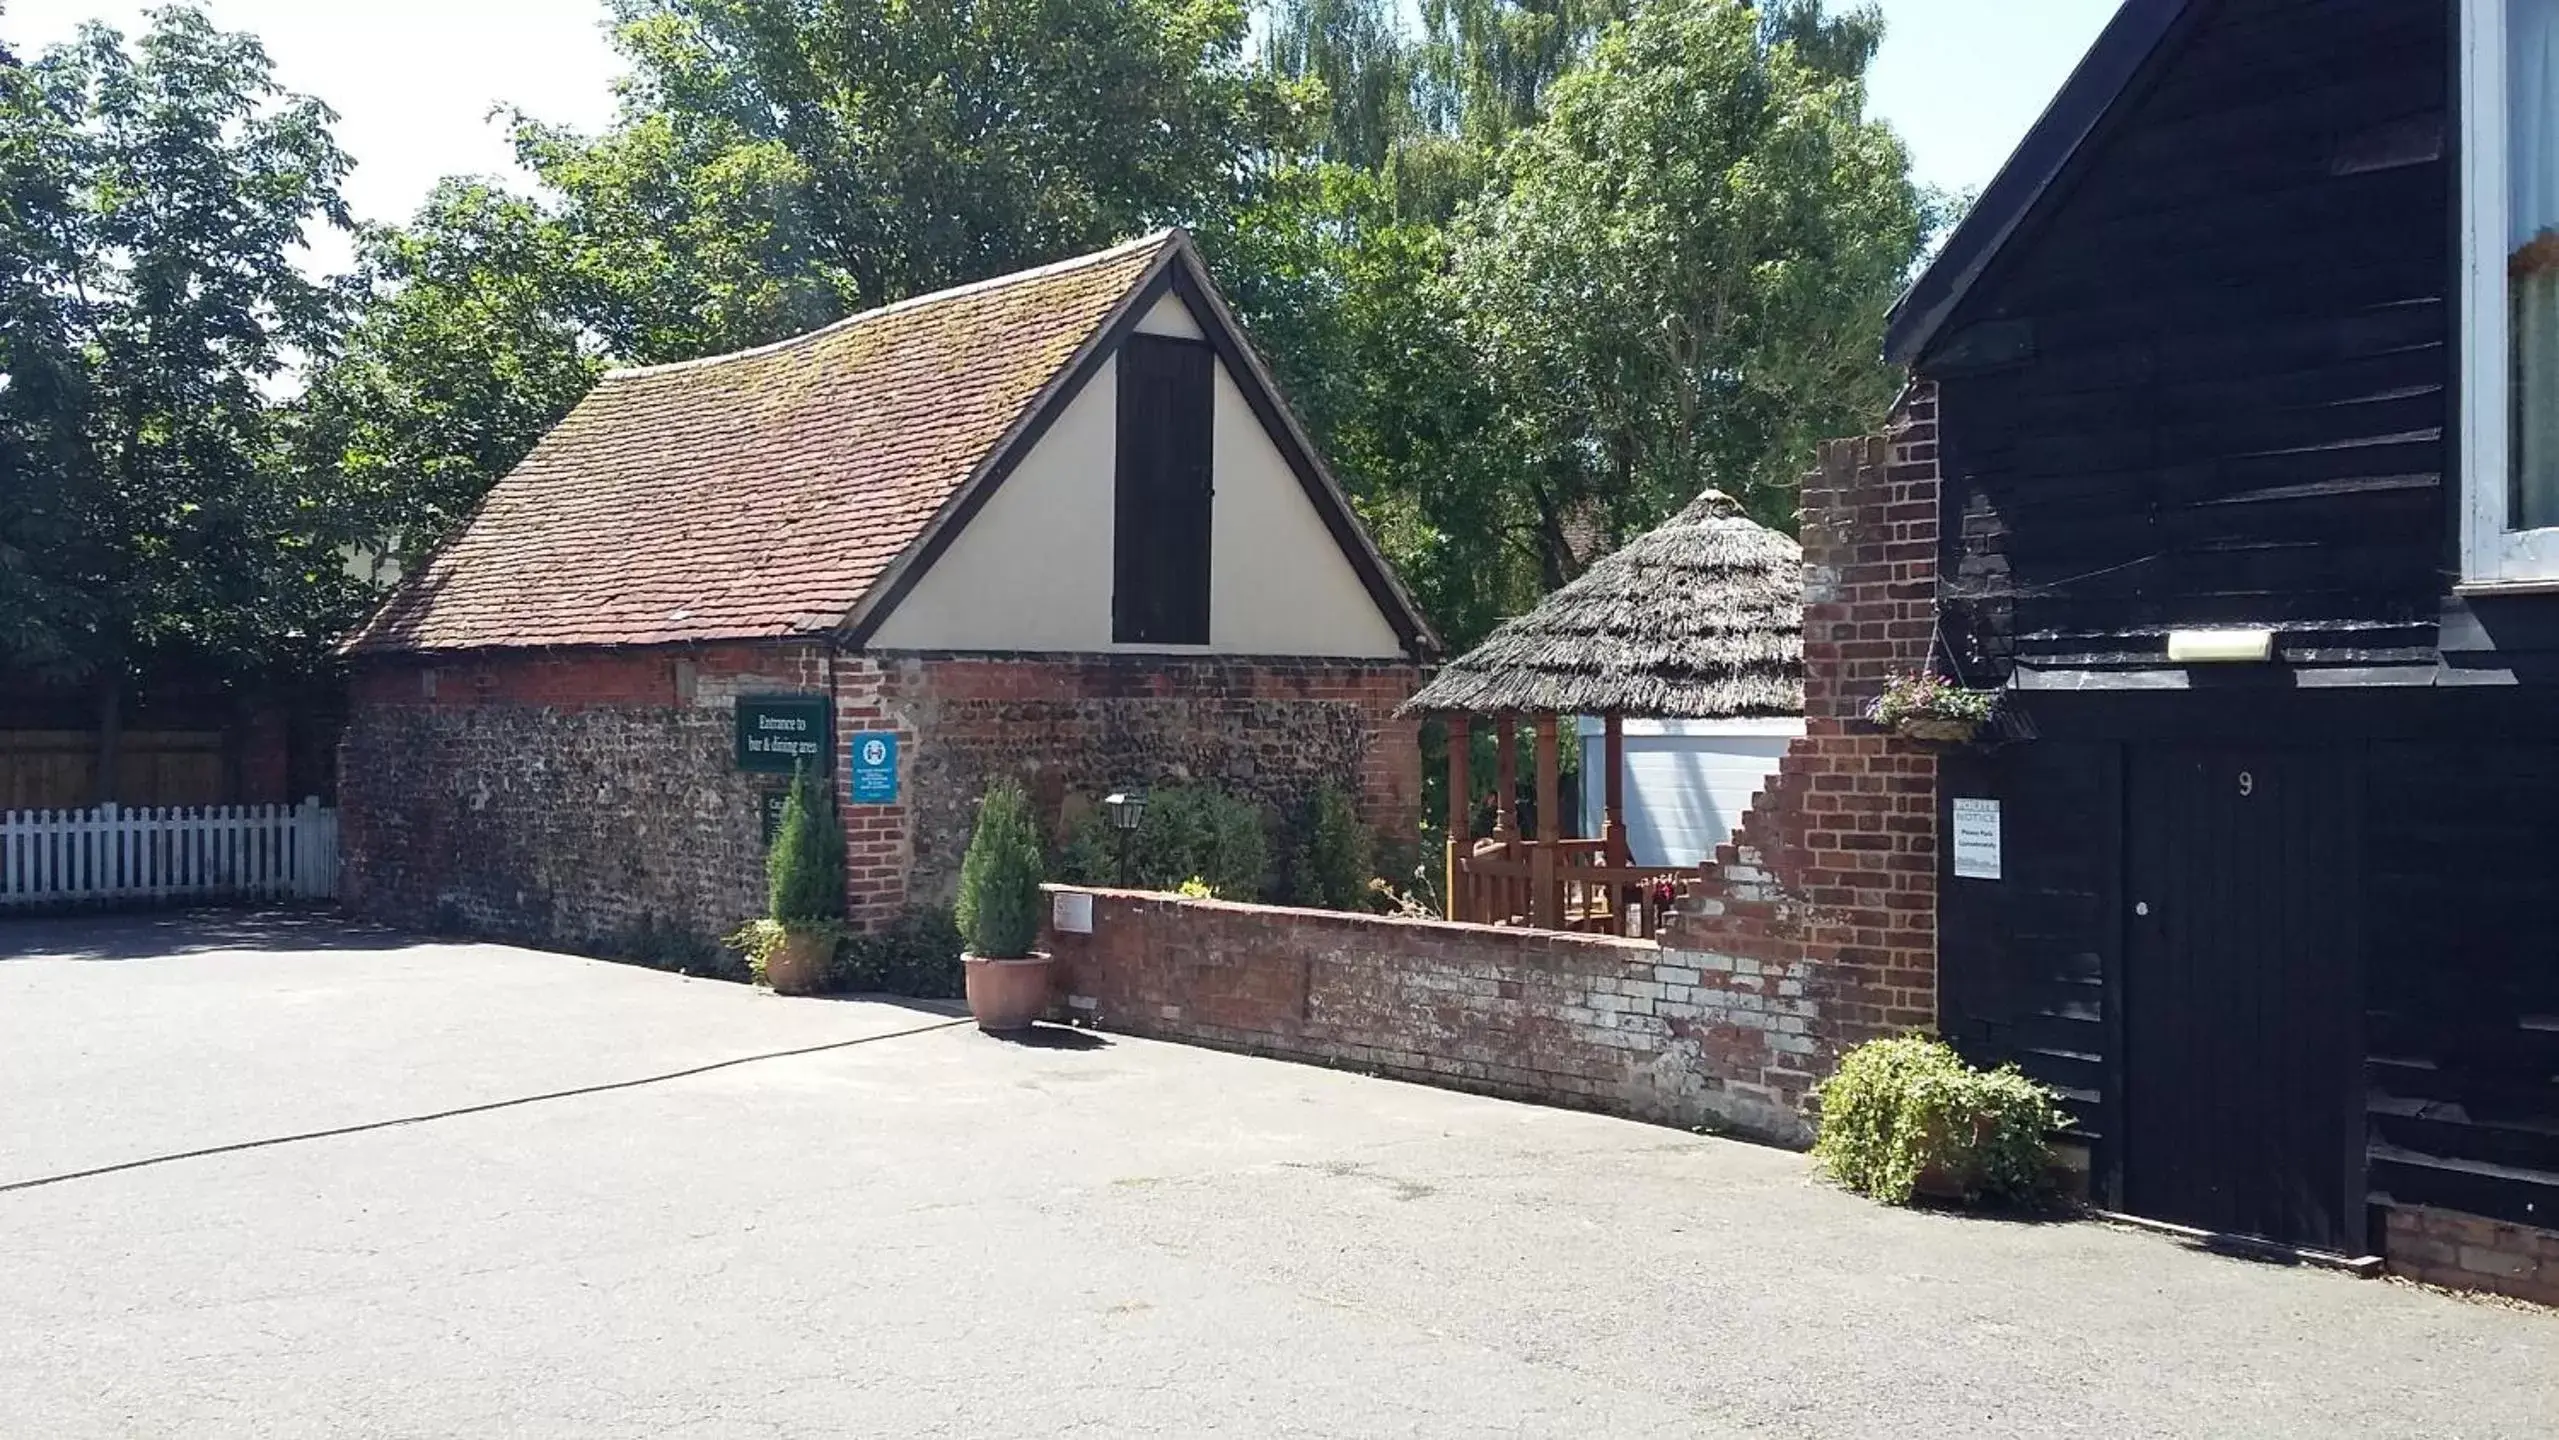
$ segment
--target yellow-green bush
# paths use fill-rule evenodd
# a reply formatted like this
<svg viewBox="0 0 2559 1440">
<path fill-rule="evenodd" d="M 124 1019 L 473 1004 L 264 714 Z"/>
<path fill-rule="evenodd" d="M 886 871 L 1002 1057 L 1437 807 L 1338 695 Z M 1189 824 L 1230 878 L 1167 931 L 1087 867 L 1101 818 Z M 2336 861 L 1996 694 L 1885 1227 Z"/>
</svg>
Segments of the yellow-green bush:
<svg viewBox="0 0 2559 1440">
<path fill-rule="evenodd" d="M 2035 1200 L 2047 1189 L 2053 1131 L 2067 1123 L 2052 1092 L 2009 1065 L 1994 1071 L 1975 1070 L 1943 1042 L 1915 1036 L 1870 1042 L 1844 1055 L 1836 1074 L 1818 1087 L 1819 1121 L 1814 1157 L 1832 1177 L 1847 1187 L 1887 1203 L 1907 1204 L 1920 1189 L 1923 1176 L 1965 1202 Z"/>
</svg>

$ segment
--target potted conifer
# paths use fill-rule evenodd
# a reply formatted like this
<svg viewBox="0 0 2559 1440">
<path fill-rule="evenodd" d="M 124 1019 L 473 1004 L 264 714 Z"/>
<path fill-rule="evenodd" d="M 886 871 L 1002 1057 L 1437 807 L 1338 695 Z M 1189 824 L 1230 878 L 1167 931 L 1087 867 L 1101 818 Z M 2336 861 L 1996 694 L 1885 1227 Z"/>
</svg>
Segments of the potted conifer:
<svg viewBox="0 0 2559 1440">
<path fill-rule="evenodd" d="M 1024 1030 L 1047 1011 L 1050 998 L 1050 957 L 1037 952 L 1044 850 L 1026 795 L 1018 784 L 1009 779 L 998 781 L 981 800 L 976 827 L 961 870 L 955 917 L 962 937 L 965 991 L 970 1010 L 983 1031 L 999 1034 Z"/>
<path fill-rule="evenodd" d="M 845 841 L 826 785 L 804 766 L 796 770 L 767 860 L 768 914 L 731 935 L 729 942 L 747 955 L 751 969 L 779 995 L 815 995 L 823 987 L 830 958 L 841 936 L 845 886 Z"/>
</svg>

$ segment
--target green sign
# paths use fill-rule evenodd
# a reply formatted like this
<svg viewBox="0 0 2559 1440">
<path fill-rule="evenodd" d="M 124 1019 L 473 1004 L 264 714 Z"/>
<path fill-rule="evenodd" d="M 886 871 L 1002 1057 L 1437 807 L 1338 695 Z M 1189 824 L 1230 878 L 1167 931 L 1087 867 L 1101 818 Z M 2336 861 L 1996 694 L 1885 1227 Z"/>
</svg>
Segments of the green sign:
<svg viewBox="0 0 2559 1440">
<path fill-rule="evenodd" d="M 740 696 L 736 706 L 736 744 L 739 769 L 754 772 L 791 773 L 797 765 L 806 764 L 815 772 L 825 772 L 830 746 L 830 707 L 826 696 L 815 695 Z"/>
<path fill-rule="evenodd" d="M 762 843 L 769 850 L 778 836 L 787 799 L 787 792 L 776 792 L 763 795 L 759 798 Z"/>
</svg>

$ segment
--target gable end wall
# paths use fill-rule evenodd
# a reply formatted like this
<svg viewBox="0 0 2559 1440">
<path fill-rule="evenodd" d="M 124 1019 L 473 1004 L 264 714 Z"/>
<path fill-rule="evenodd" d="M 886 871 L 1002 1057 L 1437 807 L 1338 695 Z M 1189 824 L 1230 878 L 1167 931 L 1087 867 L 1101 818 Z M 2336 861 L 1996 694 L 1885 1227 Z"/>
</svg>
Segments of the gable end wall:
<svg viewBox="0 0 2559 1440">
<path fill-rule="evenodd" d="M 1121 646 L 1113 637 L 1118 356 L 1105 358 L 1034 445 L 870 636 L 871 647 L 889 651 L 1148 653 L 1149 647 Z M 1171 653 L 1399 660 L 1407 654 L 1396 624 L 1382 612 L 1231 372 L 1222 361 L 1216 368 L 1212 424 L 1214 476 L 1209 644 Z M 1139 324 L 1141 332 L 1190 338 L 1201 333 L 1178 296 L 1167 294 Z"/>
</svg>

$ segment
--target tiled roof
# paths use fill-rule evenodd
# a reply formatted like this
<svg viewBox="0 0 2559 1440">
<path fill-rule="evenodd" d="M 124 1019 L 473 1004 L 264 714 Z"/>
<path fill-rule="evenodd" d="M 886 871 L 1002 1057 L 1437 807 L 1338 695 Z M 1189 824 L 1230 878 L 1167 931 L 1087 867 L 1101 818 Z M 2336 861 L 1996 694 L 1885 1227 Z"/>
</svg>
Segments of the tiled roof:
<svg viewBox="0 0 2559 1440">
<path fill-rule="evenodd" d="M 772 346 L 683 364 L 610 373 L 491 493 L 465 529 L 345 644 L 350 653 L 519 646 L 630 645 L 772 637 L 825 631 L 839 625 L 1180 239 L 1170 231 L 1075 261 L 902 302 Z"/>
</svg>

